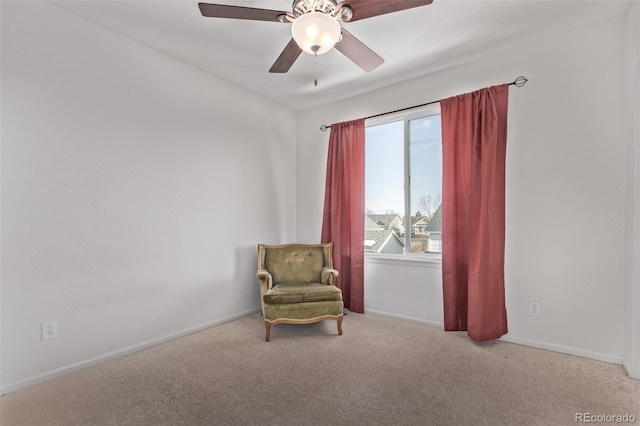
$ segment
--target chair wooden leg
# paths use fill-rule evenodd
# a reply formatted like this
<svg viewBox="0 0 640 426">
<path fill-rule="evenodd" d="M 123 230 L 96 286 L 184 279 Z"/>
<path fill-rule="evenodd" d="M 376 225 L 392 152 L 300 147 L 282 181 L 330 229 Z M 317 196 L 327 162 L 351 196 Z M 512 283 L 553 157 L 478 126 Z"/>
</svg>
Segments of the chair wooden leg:
<svg viewBox="0 0 640 426">
<path fill-rule="evenodd" d="M 265 337 L 265 341 L 269 343 L 270 337 L 271 323 L 267 321 L 264 321 L 265 327 L 265 333 L 266 331 Z"/>
<path fill-rule="evenodd" d="M 337 318 L 337 322 L 338 334 L 341 335 L 342 335 L 342 326 L 343 316 L 341 316 Z"/>
</svg>

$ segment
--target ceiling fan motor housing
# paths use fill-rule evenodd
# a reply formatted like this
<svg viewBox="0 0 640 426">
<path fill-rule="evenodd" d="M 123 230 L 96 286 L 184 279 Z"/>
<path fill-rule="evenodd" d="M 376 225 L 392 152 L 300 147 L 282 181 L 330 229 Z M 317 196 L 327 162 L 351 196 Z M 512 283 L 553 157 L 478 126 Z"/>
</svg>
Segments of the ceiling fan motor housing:
<svg viewBox="0 0 640 426">
<path fill-rule="evenodd" d="M 337 2 L 333 0 L 294 0 L 292 8 L 294 16 L 298 17 L 302 15 L 306 14 L 310 12 L 320 12 L 324 13 L 328 15 L 332 15 L 335 13 L 337 6 Z"/>
</svg>

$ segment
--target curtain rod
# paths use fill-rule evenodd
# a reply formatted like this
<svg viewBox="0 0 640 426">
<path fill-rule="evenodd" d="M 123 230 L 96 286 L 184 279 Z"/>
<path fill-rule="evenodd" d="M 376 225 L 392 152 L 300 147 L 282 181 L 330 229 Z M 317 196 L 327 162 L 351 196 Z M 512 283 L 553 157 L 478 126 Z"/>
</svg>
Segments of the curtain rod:
<svg viewBox="0 0 640 426">
<path fill-rule="evenodd" d="M 413 106 L 403 108 L 392 111 L 382 113 L 366 117 L 365 116 L 365 120 L 395 113 L 409 110 L 426 106 L 440 102 L 440 100 L 436 100 L 438 101 L 433 101 Z M 528 80 L 525 76 L 519 76 L 512 82 L 508 84 L 513 85 L 517 87 L 521 87 L 525 85 Z M 324 132 L 332 126 L 323 124 L 320 126 L 320 130 Z"/>
</svg>

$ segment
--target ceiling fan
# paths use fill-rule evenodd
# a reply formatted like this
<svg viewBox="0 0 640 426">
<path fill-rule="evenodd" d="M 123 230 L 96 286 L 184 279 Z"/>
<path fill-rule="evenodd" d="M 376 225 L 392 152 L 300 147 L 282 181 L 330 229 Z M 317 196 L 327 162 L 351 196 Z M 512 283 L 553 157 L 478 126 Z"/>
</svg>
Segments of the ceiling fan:
<svg viewBox="0 0 640 426">
<path fill-rule="evenodd" d="M 317 56 L 330 50 L 334 47 L 366 72 L 371 72 L 384 62 L 382 58 L 339 24 L 346 23 L 403 10 L 431 4 L 434 0 L 346 0 L 339 2 L 335 0 L 294 0 L 291 12 L 227 5 L 199 3 L 199 8 L 202 15 L 206 17 L 252 20 L 285 23 L 291 23 L 292 38 L 268 72 L 275 73 L 286 73 L 303 51 Z"/>
</svg>

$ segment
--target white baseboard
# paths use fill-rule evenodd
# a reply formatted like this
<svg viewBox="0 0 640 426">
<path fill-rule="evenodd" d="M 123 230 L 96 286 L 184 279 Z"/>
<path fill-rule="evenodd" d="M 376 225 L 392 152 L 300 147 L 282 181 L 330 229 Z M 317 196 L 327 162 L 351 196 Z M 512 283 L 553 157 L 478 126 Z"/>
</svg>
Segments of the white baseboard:
<svg viewBox="0 0 640 426">
<path fill-rule="evenodd" d="M 626 358 L 625 359 L 623 356 L 622 365 L 626 372 L 629 377 L 634 378 L 632 379 L 640 380 L 640 371 L 634 371 Z"/>
<path fill-rule="evenodd" d="M 365 309 L 365 314 L 389 318 L 394 319 L 426 325 L 430 326 L 435 327 L 443 328 L 443 323 L 441 322 L 433 321 L 411 317 L 379 311 L 375 310 Z"/>
<path fill-rule="evenodd" d="M 594 360 L 615 364 L 622 365 L 623 361 L 623 357 L 610 354 L 606 354 L 567 346 L 555 344 L 529 339 L 506 335 L 499 339 L 503 341 L 546 350 L 573 355 Z"/>
<path fill-rule="evenodd" d="M 8 394 L 27 387 L 58 377 L 96 365 L 154 346 L 182 337 L 201 331 L 208 328 L 230 322 L 240 318 L 260 312 L 260 308 L 256 308 L 233 315 L 186 329 L 164 336 L 101 355 L 76 363 L 65 366 L 12 383 L 5 386 L 0 390 L 0 395 Z"/>
<path fill-rule="evenodd" d="M 595 352 L 577 348 L 545 342 L 511 336 L 507 335 L 500 337 L 501 341 L 547 350 L 555 352 L 564 353 L 581 357 L 614 364 L 623 365 L 629 375 L 629 368 L 623 362 L 623 358 L 620 356 Z M 365 309 L 365 313 L 367 314 L 416 323 L 443 328 L 444 324 L 440 322 L 421 319 L 394 314 L 381 311 Z"/>
</svg>

